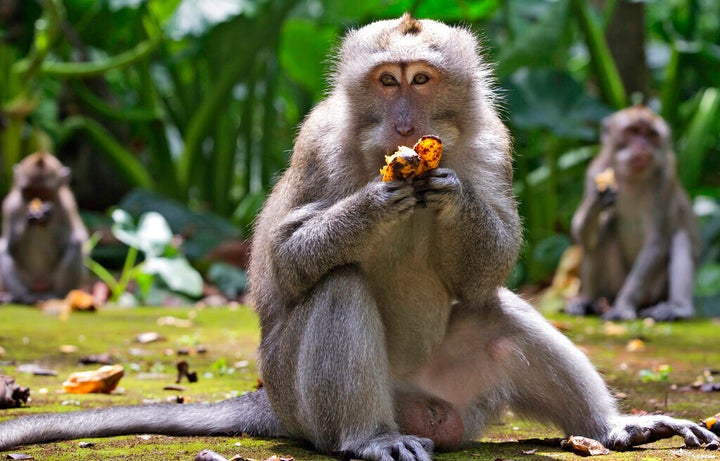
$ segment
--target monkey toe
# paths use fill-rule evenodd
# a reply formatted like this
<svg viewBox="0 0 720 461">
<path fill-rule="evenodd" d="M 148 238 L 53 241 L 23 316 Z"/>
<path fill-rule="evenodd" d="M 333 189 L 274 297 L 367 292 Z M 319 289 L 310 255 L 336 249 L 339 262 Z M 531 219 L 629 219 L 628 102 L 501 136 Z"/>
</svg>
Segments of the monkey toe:
<svg viewBox="0 0 720 461">
<path fill-rule="evenodd" d="M 367 442 L 360 448 L 343 453 L 343 458 L 348 459 L 361 459 L 373 461 L 432 461 L 432 456 L 433 444 L 430 440 L 408 435 L 387 434 L 373 439 Z"/>
<path fill-rule="evenodd" d="M 687 307 L 669 302 L 663 302 L 653 306 L 643 309 L 639 312 L 639 316 L 645 318 L 651 318 L 656 321 L 672 321 L 686 319 L 692 317 L 693 313 L 693 309 L 692 306 Z"/>
</svg>

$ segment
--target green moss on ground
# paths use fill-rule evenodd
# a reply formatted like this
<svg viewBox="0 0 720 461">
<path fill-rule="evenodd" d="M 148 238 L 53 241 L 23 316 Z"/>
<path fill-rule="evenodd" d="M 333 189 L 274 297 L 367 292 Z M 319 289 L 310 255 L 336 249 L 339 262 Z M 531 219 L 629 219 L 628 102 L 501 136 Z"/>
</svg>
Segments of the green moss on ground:
<svg viewBox="0 0 720 461">
<path fill-rule="evenodd" d="M 3 305 L 0 309 L 0 345 L 6 352 L 0 359 L 0 373 L 15 376 L 18 383 L 32 388 L 32 402 L 20 409 L 0 410 L 0 419 L 41 412 L 73 411 L 84 408 L 172 400 L 181 395 L 190 401 L 216 401 L 253 389 L 257 383 L 255 348 L 259 339 L 257 318 L 249 308 L 160 308 L 104 309 L 94 313 L 74 313 L 64 322 L 33 308 Z M 551 318 L 591 357 L 614 390 L 629 395 L 620 402 L 625 410 L 656 411 L 696 420 L 720 412 L 720 395 L 673 390 L 673 385 L 681 387 L 692 382 L 707 368 L 719 367 L 720 361 L 720 336 L 717 322 L 706 319 L 670 324 L 649 325 L 640 321 L 624 323 L 625 330 L 610 331 L 596 318 L 577 318 L 555 315 Z M 163 437 L 155 435 L 94 439 L 92 448 L 79 448 L 78 441 L 23 447 L 15 450 L 43 460 L 192 460 L 199 451 L 208 448 L 229 458 L 234 455 L 262 459 L 272 455 L 291 456 L 298 460 L 331 460 L 336 458 L 318 455 L 305 444 L 291 441 L 242 438 Z M 562 436 L 557 430 L 508 415 L 500 423 L 490 426 L 481 440 L 458 452 L 438 454 L 437 460 L 554 459 L 579 459 L 578 456 L 533 440 Z M 70 395 L 62 392 L 62 383 L 70 373 L 98 367 L 78 365 L 78 357 L 110 352 L 126 370 L 117 393 L 110 395 Z M 676 437 L 624 453 L 614 453 L 601 459 L 627 460 L 714 459 L 720 455 L 702 450 L 685 450 L 681 439 Z M 182 392 L 162 390 L 165 385 L 174 384 L 176 375 L 175 362 L 184 358 L 199 375 L 198 383 L 181 383 L 187 389 Z M 673 367 L 667 381 L 642 383 L 639 376 L 641 370 L 656 370 L 664 363 Z M 57 376 L 36 376 L 17 371 L 16 365 L 32 363 L 58 371 Z M 154 331 L 165 337 L 163 341 L 146 344 L 134 342 L 136 334 Z M 193 321 L 188 328 L 158 324 L 158 319 L 168 316 Z M 628 341 L 640 337 L 645 347 L 636 353 L 626 350 Z M 178 349 L 193 349 L 203 345 L 208 352 L 179 356 Z M 62 345 L 77 345 L 77 352 L 64 353 L 59 350 Z"/>
</svg>

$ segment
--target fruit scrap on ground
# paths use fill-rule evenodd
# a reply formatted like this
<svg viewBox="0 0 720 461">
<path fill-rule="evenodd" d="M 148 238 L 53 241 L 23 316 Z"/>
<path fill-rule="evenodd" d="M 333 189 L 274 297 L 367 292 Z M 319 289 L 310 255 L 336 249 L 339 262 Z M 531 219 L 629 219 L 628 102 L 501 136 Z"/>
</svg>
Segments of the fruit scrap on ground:
<svg viewBox="0 0 720 461">
<path fill-rule="evenodd" d="M 79 394 L 90 393 L 111 393 L 117 386 L 124 373 L 123 367 L 119 365 L 112 365 L 110 366 L 104 366 L 94 371 L 87 371 L 72 373 L 63 384 L 63 387 L 66 392 Z"/>
</svg>

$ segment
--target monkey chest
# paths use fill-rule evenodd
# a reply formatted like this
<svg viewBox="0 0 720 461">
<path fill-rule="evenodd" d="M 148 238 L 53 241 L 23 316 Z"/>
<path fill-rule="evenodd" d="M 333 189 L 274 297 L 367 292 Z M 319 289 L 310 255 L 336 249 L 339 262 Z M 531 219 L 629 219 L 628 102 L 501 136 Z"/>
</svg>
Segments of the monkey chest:
<svg viewBox="0 0 720 461">
<path fill-rule="evenodd" d="M 63 249 L 61 242 L 64 236 L 53 232 L 50 226 L 31 225 L 27 227 L 23 236 L 19 243 L 15 257 L 16 261 L 21 265 L 26 272 L 33 274 L 48 274 L 60 260 Z"/>
<path fill-rule="evenodd" d="M 442 341 L 452 305 L 452 297 L 435 262 L 434 254 L 440 250 L 435 246 L 432 232 L 434 215 L 421 210 L 412 219 L 398 224 L 384 241 L 363 264 L 371 289 L 384 323 L 389 362 L 396 375 L 411 373 L 427 359 L 436 345 Z"/>
<path fill-rule="evenodd" d="M 650 239 L 654 230 L 652 218 L 652 213 L 659 211 L 652 208 L 650 204 L 644 204 L 640 207 L 621 207 L 618 211 L 618 216 L 615 223 L 618 240 L 621 249 L 625 260 L 629 263 L 635 261 L 645 245 Z"/>
</svg>

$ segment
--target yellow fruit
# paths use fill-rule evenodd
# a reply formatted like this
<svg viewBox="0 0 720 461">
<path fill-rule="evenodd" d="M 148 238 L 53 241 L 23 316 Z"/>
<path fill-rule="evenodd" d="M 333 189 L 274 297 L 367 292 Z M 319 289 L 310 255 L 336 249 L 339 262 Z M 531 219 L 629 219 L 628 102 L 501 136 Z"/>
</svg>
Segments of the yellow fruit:
<svg viewBox="0 0 720 461">
<path fill-rule="evenodd" d="M 383 181 L 388 181 L 399 179 L 413 178 L 427 171 L 438 167 L 442 154 L 442 145 L 440 139 L 435 136 L 428 135 L 421 138 L 412 149 L 405 146 L 400 146 L 394 154 L 385 157 L 386 165 L 380 170 Z"/>
</svg>

